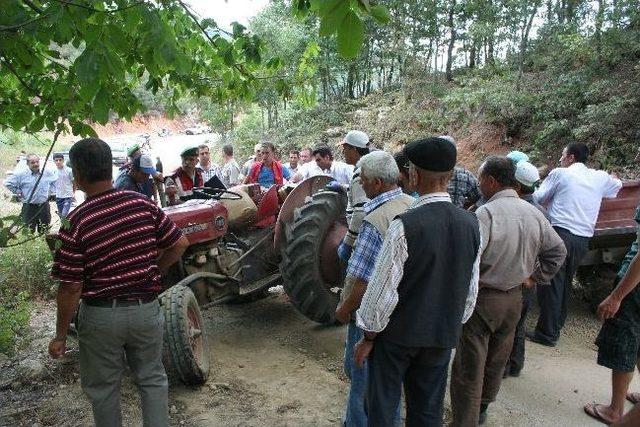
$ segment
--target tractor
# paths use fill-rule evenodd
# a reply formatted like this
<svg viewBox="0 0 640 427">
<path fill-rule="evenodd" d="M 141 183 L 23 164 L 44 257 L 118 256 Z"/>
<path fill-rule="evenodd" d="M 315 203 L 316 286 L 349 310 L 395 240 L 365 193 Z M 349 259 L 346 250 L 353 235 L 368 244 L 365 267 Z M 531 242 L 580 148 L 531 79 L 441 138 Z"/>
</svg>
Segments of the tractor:
<svg viewBox="0 0 640 427">
<path fill-rule="evenodd" d="M 311 320 L 323 324 L 332 324 L 344 276 L 335 250 L 347 231 L 345 193 L 328 190 L 324 187 L 332 178 L 325 176 L 310 177 L 293 188 L 271 186 L 266 192 L 257 184 L 240 185 L 226 189 L 203 188 L 194 190 L 195 198 L 178 205 L 164 208 L 165 212 L 182 231 L 190 243 L 180 262 L 174 265 L 164 281 L 169 288 L 160 296 L 165 318 L 165 364 L 167 370 L 186 384 L 197 385 L 206 381 L 209 369 L 209 357 L 204 322 L 200 311 L 217 304 L 235 301 L 251 301 L 265 295 L 270 287 L 281 284 L 295 308 Z"/>
</svg>

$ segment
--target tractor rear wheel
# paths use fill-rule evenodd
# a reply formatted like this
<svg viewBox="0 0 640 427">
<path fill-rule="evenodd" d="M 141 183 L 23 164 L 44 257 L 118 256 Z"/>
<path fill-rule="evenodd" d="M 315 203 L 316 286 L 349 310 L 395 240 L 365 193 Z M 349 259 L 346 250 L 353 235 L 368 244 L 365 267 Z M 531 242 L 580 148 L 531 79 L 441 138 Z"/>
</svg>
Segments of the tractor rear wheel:
<svg viewBox="0 0 640 427">
<path fill-rule="evenodd" d="M 284 227 L 285 239 L 281 247 L 282 257 L 280 268 L 283 280 L 283 286 L 291 301 L 298 311 L 313 321 L 324 324 L 331 324 L 335 322 L 335 310 L 339 300 L 337 289 L 342 287 L 344 276 L 337 255 L 337 246 L 346 232 L 347 227 L 345 218 L 346 202 L 346 195 L 340 192 L 322 191 L 312 195 L 312 200 L 295 210 L 293 221 Z"/>
<path fill-rule="evenodd" d="M 175 285 L 159 296 L 165 318 L 164 332 L 165 368 L 170 376 L 176 376 L 184 383 L 188 385 L 196 385 L 203 384 L 207 379 L 209 371 L 209 354 L 204 322 L 196 297 L 188 287 L 180 285 Z"/>
</svg>

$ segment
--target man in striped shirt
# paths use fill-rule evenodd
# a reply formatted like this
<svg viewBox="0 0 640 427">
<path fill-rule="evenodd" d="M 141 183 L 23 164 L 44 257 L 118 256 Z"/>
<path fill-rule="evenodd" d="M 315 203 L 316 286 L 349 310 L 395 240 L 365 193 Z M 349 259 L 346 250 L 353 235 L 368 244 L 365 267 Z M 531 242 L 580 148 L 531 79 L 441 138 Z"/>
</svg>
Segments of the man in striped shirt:
<svg viewBox="0 0 640 427">
<path fill-rule="evenodd" d="M 160 208 L 141 194 L 113 189 L 112 181 L 112 156 L 109 146 L 99 139 L 89 138 L 75 143 L 69 153 L 74 178 L 79 188 L 86 193 L 88 199 L 69 215 L 69 227 L 59 232 L 61 246 L 54 255 L 52 277 L 58 280 L 56 336 L 49 343 L 49 354 L 55 358 L 64 355 L 68 327 L 80 299 L 78 330 L 80 357 L 80 376 L 83 389 L 91 400 L 96 426 L 118 426 L 122 424 L 120 409 L 119 389 L 124 368 L 125 356 L 140 392 L 144 426 L 168 426 L 168 384 L 161 358 L 163 345 L 163 316 L 156 296 L 163 290 L 161 275 L 178 260 L 188 245 L 188 241 Z"/>
</svg>

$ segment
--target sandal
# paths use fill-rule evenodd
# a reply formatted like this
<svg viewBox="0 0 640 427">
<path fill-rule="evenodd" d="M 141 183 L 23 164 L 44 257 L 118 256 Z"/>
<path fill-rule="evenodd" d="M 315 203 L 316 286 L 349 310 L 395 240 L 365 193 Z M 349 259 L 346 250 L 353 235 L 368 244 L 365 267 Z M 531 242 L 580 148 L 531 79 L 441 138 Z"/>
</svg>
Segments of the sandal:
<svg viewBox="0 0 640 427">
<path fill-rule="evenodd" d="M 604 406 L 596 403 L 592 403 L 590 404 L 586 404 L 583 409 L 586 414 L 600 422 L 604 424 L 609 425 L 613 423 L 613 422 L 614 421 L 605 419 L 599 411 L 598 407 Z"/>
<path fill-rule="evenodd" d="M 636 392 L 631 392 L 626 394 L 626 399 L 634 405 L 640 402 L 640 393 Z"/>
</svg>

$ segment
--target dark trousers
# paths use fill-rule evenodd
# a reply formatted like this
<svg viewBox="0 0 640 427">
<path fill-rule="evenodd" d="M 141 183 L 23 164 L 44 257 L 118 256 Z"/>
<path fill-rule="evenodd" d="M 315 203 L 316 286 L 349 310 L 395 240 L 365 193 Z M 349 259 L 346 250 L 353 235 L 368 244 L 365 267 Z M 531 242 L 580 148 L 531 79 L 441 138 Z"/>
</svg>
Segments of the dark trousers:
<svg viewBox="0 0 640 427">
<path fill-rule="evenodd" d="M 554 346 L 566 321 L 569 295 L 572 286 L 572 282 L 581 260 L 588 250 L 588 238 L 577 236 L 565 229 L 558 227 L 553 227 L 566 245 L 567 255 L 565 262 L 557 273 L 552 279 L 550 285 L 537 286 L 537 296 L 540 307 L 540 313 L 535 331 L 537 338 Z"/>
<path fill-rule="evenodd" d="M 468 427 L 477 425 L 481 404 L 488 404 L 494 401 L 499 391 L 505 366 L 512 347 L 515 328 L 520 318 L 522 303 L 521 286 L 507 291 L 480 288 L 475 309 L 472 316 L 464 325 L 453 362 L 450 389 L 453 417 L 452 426 Z"/>
<path fill-rule="evenodd" d="M 23 222 L 30 228 L 32 232 L 44 233 L 47 231 L 51 221 L 50 207 L 48 201 L 43 204 L 31 204 L 23 203 L 20 216 Z"/>
<path fill-rule="evenodd" d="M 535 292 L 534 289 L 523 288 L 522 309 L 520 319 L 515 330 L 513 345 L 505 370 L 509 372 L 519 373 L 523 369 L 525 358 L 526 318 L 534 297 Z"/>
<path fill-rule="evenodd" d="M 379 337 L 375 342 L 372 354 L 369 359 L 369 378 L 367 392 L 368 426 L 373 427 L 385 427 L 392 426 L 396 420 L 398 406 L 400 402 L 402 386 L 404 386 L 406 405 L 406 426 L 426 427 L 433 426 L 441 426 L 443 422 L 443 408 L 448 368 L 452 349 L 446 349 L 419 347 L 408 347 L 392 343 Z"/>
</svg>

